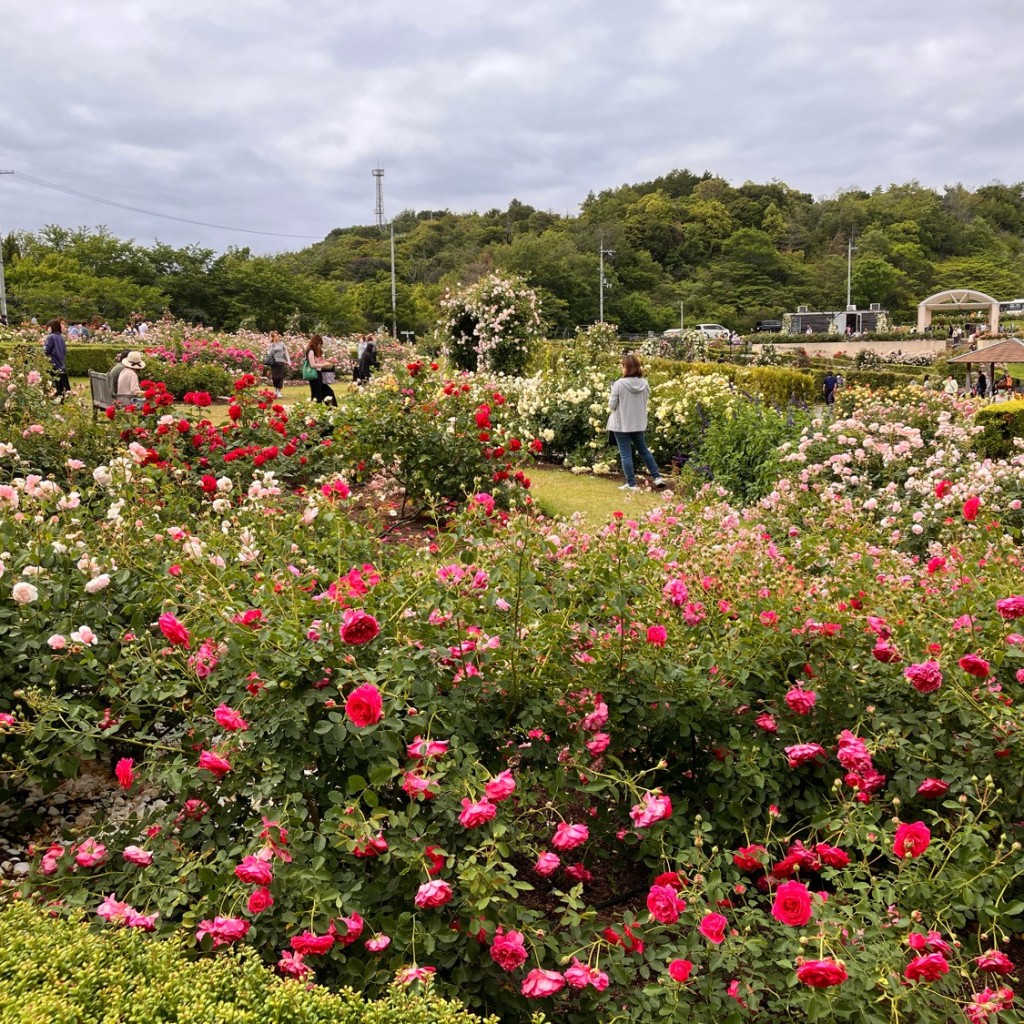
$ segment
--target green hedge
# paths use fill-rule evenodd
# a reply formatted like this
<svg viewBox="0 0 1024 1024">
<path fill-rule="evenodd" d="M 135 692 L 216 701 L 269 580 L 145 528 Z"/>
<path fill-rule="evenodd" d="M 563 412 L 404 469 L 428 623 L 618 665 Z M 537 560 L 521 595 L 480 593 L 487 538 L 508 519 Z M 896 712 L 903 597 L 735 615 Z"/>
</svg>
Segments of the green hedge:
<svg viewBox="0 0 1024 1024">
<path fill-rule="evenodd" d="M 383 1001 L 368 1001 L 349 988 L 335 993 L 297 981 L 277 978 L 246 949 L 196 957 L 176 943 L 106 926 L 95 932 L 82 922 L 50 917 L 24 902 L 0 906 L 0 1020 L 6 1024 L 114 1024 L 153 1024 L 173 1021 L 182 1024 L 266 1024 L 285 1020 L 291 1024 L 481 1024 L 483 1020 L 457 1003 L 395 987 Z M 484 1024 L 499 1024 L 492 1016 Z"/>
<path fill-rule="evenodd" d="M 686 373 L 705 375 L 717 374 L 728 379 L 739 389 L 749 392 L 769 405 L 785 406 L 792 402 L 814 402 L 820 394 L 821 384 L 813 374 L 788 367 L 776 366 L 741 366 L 730 363 L 690 363 L 667 359 L 653 358 L 644 362 L 653 383 L 677 378 Z"/>
<path fill-rule="evenodd" d="M 207 392 L 216 397 L 232 394 L 234 377 L 228 370 L 219 365 L 203 363 L 173 364 L 165 364 L 149 358 L 145 369 L 140 374 L 140 378 L 163 382 L 171 393 L 179 399 L 185 394 L 192 391 L 200 391 Z"/>
<path fill-rule="evenodd" d="M 984 458 L 1000 459 L 1009 457 L 1015 450 L 1014 438 L 1024 437 L 1024 400 L 1017 399 L 985 406 L 974 415 L 975 422 L 983 426 L 984 430 L 976 440 L 977 451 Z"/>
</svg>

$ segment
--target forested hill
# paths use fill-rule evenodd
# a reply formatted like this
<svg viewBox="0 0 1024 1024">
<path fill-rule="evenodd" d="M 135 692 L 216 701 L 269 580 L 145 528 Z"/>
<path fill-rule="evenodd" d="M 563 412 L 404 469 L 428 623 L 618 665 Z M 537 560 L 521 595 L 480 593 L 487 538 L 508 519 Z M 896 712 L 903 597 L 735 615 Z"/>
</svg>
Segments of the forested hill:
<svg viewBox="0 0 1024 1024">
<path fill-rule="evenodd" d="M 551 335 L 562 335 L 597 319 L 599 302 L 599 251 L 605 248 L 605 317 L 630 334 L 678 326 L 682 303 L 687 322 L 718 321 L 741 330 L 804 304 L 813 308 L 840 309 L 846 302 L 847 241 L 853 235 L 852 300 L 861 306 L 878 301 L 898 322 L 912 319 L 917 301 L 944 287 L 974 287 L 1005 301 L 1024 294 L 1024 184 L 992 184 L 973 191 L 950 185 L 941 194 L 916 183 L 843 193 L 819 201 L 780 182 L 734 186 L 715 176 L 681 170 L 651 181 L 588 194 L 575 217 L 546 212 L 513 200 L 505 210 L 458 214 L 446 210 L 406 211 L 394 216 L 398 328 L 423 334 L 435 320 L 437 299 L 447 285 L 467 281 L 492 268 L 518 272 L 540 290 Z M 10 234 L 3 241 L 11 319 L 58 315 L 85 320 L 97 313 L 116 326 L 134 310 L 154 317 L 167 307 L 180 316 L 231 329 L 243 325 L 267 329 L 296 320 L 304 330 L 319 325 L 333 331 L 368 329 L 391 321 L 390 240 L 373 225 L 338 229 L 303 251 L 260 257 L 241 247 L 220 255 L 201 247 L 141 246 L 103 231 L 70 230 L 52 226 L 33 234 Z"/>
</svg>

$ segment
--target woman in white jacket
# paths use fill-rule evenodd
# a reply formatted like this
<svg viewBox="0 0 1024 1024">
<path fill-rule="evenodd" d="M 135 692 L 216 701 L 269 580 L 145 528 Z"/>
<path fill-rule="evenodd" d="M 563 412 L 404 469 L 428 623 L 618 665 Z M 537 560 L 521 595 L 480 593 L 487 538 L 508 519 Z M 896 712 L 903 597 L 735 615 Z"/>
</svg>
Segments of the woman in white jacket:
<svg viewBox="0 0 1024 1024">
<path fill-rule="evenodd" d="M 622 359 L 622 377 L 613 383 L 609 401 L 610 416 L 606 427 L 615 437 L 626 482 L 620 489 L 637 491 L 632 450 L 633 446 L 650 473 L 654 487 L 662 487 L 664 483 L 652 454 L 647 447 L 645 433 L 647 425 L 650 390 L 649 384 L 643 377 L 643 372 L 638 356 L 629 352 Z"/>
</svg>

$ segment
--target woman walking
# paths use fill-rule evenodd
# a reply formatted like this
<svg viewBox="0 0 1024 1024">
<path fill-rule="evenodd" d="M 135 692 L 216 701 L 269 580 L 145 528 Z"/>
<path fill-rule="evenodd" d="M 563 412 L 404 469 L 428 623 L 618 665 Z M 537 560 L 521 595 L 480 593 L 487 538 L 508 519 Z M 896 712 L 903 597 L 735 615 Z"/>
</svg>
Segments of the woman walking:
<svg viewBox="0 0 1024 1024">
<path fill-rule="evenodd" d="M 53 384 L 58 398 L 62 403 L 66 394 L 71 390 L 66 367 L 66 342 L 63 333 L 63 325 L 61 319 L 56 319 L 48 324 L 50 332 L 44 341 L 44 354 L 50 359 Z"/>
<path fill-rule="evenodd" d="M 304 353 L 304 358 L 316 372 L 316 377 L 309 380 L 312 401 L 333 405 L 337 405 L 336 397 L 330 385 L 335 381 L 335 366 L 323 357 L 323 338 L 318 334 L 312 334 Z"/>
<path fill-rule="evenodd" d="M 606 428 L 613 433 L 619 451 L 622 468 L 626 481 L 619 489 L 637 491 L 632 450 L 634 446 L 650 474 L 654 487 L 662 487 L 664 483 L 654 458 L 646 443 L 645 433 L 647 425 L 650 388 L 643 376 L 643 371 L 638 357 L 631 352 L 622 357 L 622 377 L 613 383 L 609 401 L 610 414 Z"/>
</svg>

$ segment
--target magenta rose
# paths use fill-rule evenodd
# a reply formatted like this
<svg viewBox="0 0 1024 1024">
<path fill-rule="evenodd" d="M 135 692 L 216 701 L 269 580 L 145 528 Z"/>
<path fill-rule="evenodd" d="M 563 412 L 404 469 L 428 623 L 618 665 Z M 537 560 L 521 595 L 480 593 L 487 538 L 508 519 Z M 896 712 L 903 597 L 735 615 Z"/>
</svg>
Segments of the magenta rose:
<svg viewBox="0 0 1024 1024">
<path fill-rule="evenodd" d="M 266 861 L 254 856 L 246 856 L 239 865 L 235 867 L 234 873 L 240 880 L 246 883 L 264 886 L 271 884 L 273 880 L 273 873 Z"/>
<path fill-rule="evenodd" d="M 974 961 L 979 970 L 991 973 L 1010 974 L 1014 972 L 1014 965 L 1012 960 L 1005 954 L 998 950 L 992 950 L 978 956 Z"/>
<path fill-rule="evenodd" d="M 827 755 L 823 747 L 816 743 L 790 745 L 784 748 L 788 761 L 789 766 L 793 768 L 826 759 Z"/>
<path fill-rule="evenodd" d="M 919 857 L 926 851 L 930 843 L 931 833 L 927 825 L 921 821 L 913 823 L 902 823 L 897 827 L 894 839 L 894 853 L 899 859 Z"/>
<path fill-rule="evenodd" d="M 672 924 L 678 921 L 680 913 L 686 909 L 686 902 L 678 896 L 675 890 L 671 886 L 654 884 L 647 895 L 647 907 L 653 919 L 665 924 Z"/>
<path fill-rule="evenodd" d="M 980 498 L 976 496 L 970 496 L 964 503 L 962 509 L 964 519 L 969 522 L 973 522 L 977 517 L 981 504 Z"/>
<path fill-rule="evenodd" d="M 497 809 L 495 805 L 487 800 L 474 802 L 464 797 L 462 803 L 463 809 L 459 817 L 460 823 L 467 828 L 476 828 L 493 819 Z"/>
<path fill-rule="evenodd" d="M 709 941 L 715 944 L 720 944 L 724 941 L 726 928 L 728 924 L 727 918 L 719 913 L 708 913 L 702 919 L 698 927 L 701 934 Z"/>
<path fill-rule="evenodd" d="M 561 850 L 566 851 L 576 848 L 589 839 L 589 829 L 584 825 L 560 822 L 552 839 L 552 845 Z"/>
<path fill-rule="evenodd" d="M 330 932 L 320 935 L 307 930 L 300 934 L 291 938 L 290 945 L 295 952 L 304 956 L 325 954 L 334 946 L 335 938 Z"/>
<path fill-rule="evenodd" d="M 240 918 L 226 917 L 217 917 L 213 919 L 200 920 L 196 935 L 196 940 L 200 941 L 208 935 L 213 939 L 213 949 L 223 945 L 243 940 L 250 928 L 250 923 Z"/>
<path fill-rule="evenodd" d="M 172 644 L 190 648 L 190 634 L 183 624 L 172 613 L 162 613 L 158 619 L 158 625 L 165 638 Z"/>
<path fill-rule="evenodd" d="M 198 767 L 209 771 L 215 775 L 219 781 L 227 772 L 231 771 L 232 767 L 229 761 L 210 751 L 202 751 L 198 761 Z"/>
<path fill-rule="evenodd" d="M 812 900 L 810 892 L 804 884 L 796 881 L 787 881 L 778 886 L 772 910 L 772 916 L 785 925 L 793 927 L 801 927 L 807 924 L 812 915 Z"/>
<path fill-rule="evenodd" d="M 686 982 L 691 973 L 693 965 L 690 960 L 680 959 L 674 959 L 668 965 L 668 973 L 673 980 L 681 984 Z"/>
<path fill-rule="evenodd" d="M 806 715 L 810 713 L 816 704 L 816 692 L 803 689 L 800 685 L 791 688 L 785 695 L 785 700 L 788 707 L 794 712 L 801 715 Z"/>
<path fill-rule="evenodd" d="M 115 767 L 115 775 L 121 788 L 125 790 L 130 789 L 134 781 L 134 761 L 130 758 L 122 758 L 117 763 Z"/>
<path fill-rule="evenodd" d="M 549 852 L 545 852 L 540 854 L 534 868 L 535 872 L 543 877 L 547 877 L 551 875 L 556 871 L 560 864 L 560 859 L 556 854 Z"/>
<path fill-rule="evenodd" d="M 930 799 L 940 798 L 948 792 L 950 787 L 946 782 L 940 779 L 930 777 L 923 780 L 920 784 L 917 790 L 917 795 Z"/>
<path fill-rule="evenodd" d="M 506 933 L 500 933 L 496 935 L 490 950 L 491 959 L 505 971 L 517 970 L 526 960 L 528 955 L 525 945 L 523 932 L 511 931 Z"/>
<path fill-rule="evenodd" d="M 962 669 L 970 675 L 983 679 L 988 677 L 990 673 L 990 666 L 987 661 L 976 654 L 968 654 L 959 659 L 958 663 Z"/>
<path fill-rule="evenodd" d="M 943 680 L 940 664 L 932 659 L 922 663 L 911 664 L 904 671 L 904 675 L 917 691 L 921 693 L 928 693 L 933 692 L 941 687 Z"/>
<path fill-rule="evenodd" d="M 1010 621 L 1024 617 L 1024 595 L 1016 595 L 996 601 L 996 609 L 999 615 L 1004 619 Z"/>
<path fill-rule="evenodd" d="M 266 887 L 261 887 L 252 893 L 247 903 L 247 909 L 250 914 L 256 915 L 271 907 L 274 902 L 273 896 Z"/>
<path fill-rule="evenodd" d="M 446 905 L 453 897 L 453 890 L 447 882 L 440 880 L 433 880 L 419 886 L 414 901 L 416 906 L 422 908 L 436 908 Z"/>
<path fill-rule="evenodd" d="M 664 647 L 667 640 L 667 631 L 665 627 L 660 625 L 653 625 L 648 627 L 647 632 L 647 642 L 658 647 Z"/>
<path fill-rule="evenodd" d="M 346 700 L 345 708 L 347 717 L 357 728 L 365 728 L 380 721 L 382 714 L 382 698 L 379 690 L 374 684 L 365 683 L 354 689 Z"/>
<path fill-rule="evenodd" d="M 923 981 L 928 982 L 935 981 L 949 972 L 949 965 L 941 951 L 914 957 L 908 964 L 904 972 L 904 977 L 909 981 Z"/>
<path fill-rule="evenodd" d="M 214 711 L 214 718 L 221 727 L 227 731 L 246 731 L 248 728 L 248 724 L 237 711 L 224 704 L 220 704 Z"/>
<path fill-rule="evenodd" d="M 490 780 L 485 784 L 485 797 L 493 803 L 501 802 L 511 796 L 516 788 L 516 783 L 510 771 L 505 770 Z"/>
<path fill-rule="evenodd" d="M 371 641 L 380 633 L 380 628 L 376 619 L 362 610 L 349 608 L 345 610 L 339 632 L 342 641 L 351 645 L 361 645 Z"/>
</svg>

